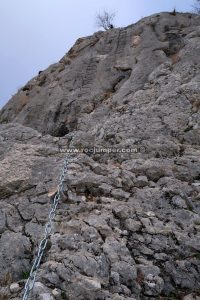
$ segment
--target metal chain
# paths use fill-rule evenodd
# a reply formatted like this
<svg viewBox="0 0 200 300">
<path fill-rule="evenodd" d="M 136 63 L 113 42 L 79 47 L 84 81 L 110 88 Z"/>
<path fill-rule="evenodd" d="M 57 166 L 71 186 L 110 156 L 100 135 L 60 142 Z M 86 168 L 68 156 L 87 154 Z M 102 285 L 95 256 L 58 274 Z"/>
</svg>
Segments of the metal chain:
<svg viewBox="0 0 200 300">
<path fill-rule="evenodd" d="M 59 180 L 58 189 L 54 197 L 53 203 L 50 211 L 48 217 L 48 221 L 45 226 L 44 238 L 40 241 L 38 252 L 31 269 L 29 276 L 25 285 L 24 291 L 23 300 L 25 300 L 29 299 L 30 294 L 34 286 L 35 281 L 36 277 L 40 264 L 42 258 L 50 235 L 52 230 L 52 223 L 55 217 L 56 211 L 57 206 L 61 198 L 61 195 L 63 191 L 63 184 L 67 170 L 68 170 L 68 165 L 70 162 L 70 157 L 68 154 L 65 159 L 61 175 Z"/>
</svg>

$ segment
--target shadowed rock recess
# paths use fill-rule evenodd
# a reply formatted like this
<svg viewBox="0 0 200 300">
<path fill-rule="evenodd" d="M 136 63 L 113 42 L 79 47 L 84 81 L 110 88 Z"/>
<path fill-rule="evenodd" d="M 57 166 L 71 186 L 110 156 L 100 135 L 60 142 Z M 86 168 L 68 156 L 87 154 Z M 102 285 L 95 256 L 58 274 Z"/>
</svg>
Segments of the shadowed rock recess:
<svg viewBox="0 0 200 300">
<path fill-rule="evenodd" d="M 71 163 L 64 184 L 64 199 L 59 203 L 51 237 L 44 255 L 31 299 L 50 300 L 57 299 L 82 300 L 179 299 L 189 300 L 200 299 L 200 96 L 200 16 L 189 14 L 178 14 L 162 13 L 153 15 L 125 28 L 116 28 L 84 38 L 80 38 L 64 57 L 29 81 L 0 111 L 0 228 L 0 299 L 21 299 L 24 285 L 38 248 L 52 201 L 51 195 L 55 190 L 68 147 L 83 148 L 97 147 L 106 150 L 101 153 L 86 152 L 74 154 L 76 160 Z M 105 152 L 108 147 L 120 149 L 133 149 L 133 152 Z"/>
</svg>

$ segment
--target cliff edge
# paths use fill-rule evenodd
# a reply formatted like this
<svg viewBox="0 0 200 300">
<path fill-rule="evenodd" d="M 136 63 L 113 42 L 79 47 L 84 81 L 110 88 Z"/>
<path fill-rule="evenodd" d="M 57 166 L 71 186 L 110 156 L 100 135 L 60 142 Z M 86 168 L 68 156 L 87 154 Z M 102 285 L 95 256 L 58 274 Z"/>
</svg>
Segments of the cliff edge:
<svg viewBox="0 0 200 300">
<path fill-rule="evenodd" d="M 21 299 L 24 285 L 43 232 L 65 156 L 69 148 L 78 149 L 71 164 L 64 183 L 63 198 L 58 207 L 52 234 L 39 271 L 32 299 L 52 300 L 57 299 L 81 300 L 180 299 L 188 300 L 199 299 L 200 293 L 200 146 L 200 16 L 187 13 L 181 14 L 160 13 L 143 19 L 125 28 L 116 28 L 79 39 L 66 55 L 57 63 L 42 71 L 25 85 L 0 111 L 0 250 L 0 299 Z"/>
</svg>

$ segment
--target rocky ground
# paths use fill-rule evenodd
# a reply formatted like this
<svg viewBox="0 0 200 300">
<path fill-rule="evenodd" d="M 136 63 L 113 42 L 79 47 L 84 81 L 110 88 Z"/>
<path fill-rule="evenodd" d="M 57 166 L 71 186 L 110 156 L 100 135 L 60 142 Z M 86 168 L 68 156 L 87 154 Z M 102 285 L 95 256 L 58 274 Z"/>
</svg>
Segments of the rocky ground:
<svg viewBox="0 0 200 300">
<path fill-rule="evenodd" d="M 67 149 L 71 147 L 88 149 L 94 146 L 100 148 L 113 147 L 117 149 L 137 149 L 133 153 L 127 152 L 95 153 L 87 152 L 74 154 L 64 184 L 64 195 L 58 207 L 53 232 L 47 246 L 36 281 L 32 299 L 47 300 L 61 299 L 78 300 L 182 299 L 189 300 L 200 299 L 200 126 L 200 71 L 200 16 L 189 14 L 177 14 L 163 13 L 148 17 L 131 26 L 96 33 L 92 36 L 78 40 L 72 49 L 57 63 L 42 71 L 19 91 L 0 112 L 0 250 L 0 299 L 21 299 L 24 285 L 41 239 Z"/>
</svg>

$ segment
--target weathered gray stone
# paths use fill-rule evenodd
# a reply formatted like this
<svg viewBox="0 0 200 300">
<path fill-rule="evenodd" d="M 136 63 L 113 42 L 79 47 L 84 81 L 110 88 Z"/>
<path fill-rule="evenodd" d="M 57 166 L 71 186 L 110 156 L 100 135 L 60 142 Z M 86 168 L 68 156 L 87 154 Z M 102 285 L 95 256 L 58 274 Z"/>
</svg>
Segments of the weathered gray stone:
<svg viewBox="0 0 200 300">
<path fill-rule="evenodd" d="M 61 295 L 61 291 L 59 289 L 55 288 L 52 292 L 52 294 L 56 300 L 59 299 L 60 299 Z"/>
<path fill-rule="evenodd" d="M 200 208 L 200 163 L 199 38 L 200 15 L 160 13 L 146 18 L 126 28 L 118 28 L 103 32 L 98 32 L 89 37 L 80 39 L 58 63 L 52 65 L 27 83 L 7 104 L 0 112 L 0 251 L 0 298 L 22 300 L 22 288 L 38 248 L 53 199 L 58 187 L 60 172 L 69 147 L 77 148 L 73 161 L 68 167 L 61 196 L 49 241 L 38 274 L 34 299 L 105 300 L 162 299 L 186 297 L 197 299 L 200 288 L 199 254 L 200 226 L 199 218 Z M 20 289 L 10 289 L 13 283 L 19 285 Z"/>
<path fill-rule="evenodd" d="M 127 199 L 128 199 L 130 195 L 131 194 L 123 191 L 124 190 L 119 189 L 115 189 L 111 191 L 113 192 L 111 193 L 113 197 L 114 197 L 120 200 Z"/>
<path fill-rule="evenodd" d="M 10 285 L 10 289 L 11 293 L 17 293 L 20 289 L 20 287 L 18 283 L 13 283 Z"/>
<path fill-rule="evenodd" d="M 135 221 L 135 220 L 128 218 L 130 219 L 125 220 L 125 227 L 129 230 L 133 232 L 139 231 L 141 229 L 142 225 L 139 221 Z"/>
<path fill-rule="evenodd" d="M 120 282 L 125 285 L 129 287 L 132 287 L 136 278 L 136 268 L 134 266 L 130 266 L 127 262 L 120 261 L 122 262 L 117 262 L 112 265 L 112 270 L 117 273 L 119 274 L 120 278 Z"/>
<path fill-rule="evenodd" d="M 5 211 L 4 213 L 1 209 L 0 212 L 0 233 L 3 233 L 5 231 L 6 227 L 6 218 Z"/>
<path fill-rule="evenodd" d="M 54 300 L 54 297 L 52 296 L 48 293 L 42 293 L 44 294 L 40 294 L 38 297 L 38 300 Z"/>
<path fill-rule="evenodd" d="M 151 274 L 148 274 L 145 279 L 144 282 L 144 291 L 145 295 L 150 296 L 154 296 L 154 297 L 159 295 L 162 291 L 164 286 L 164 282 L 162 278 L 158 276 L 155 276 Z"/>
<path fill-rule="evenodd" d="M 2 234 L 0 242 L 1 253 L 0 262 L 1 267 L 0 272 L 1 280 L 5 281 L 7 277 L 10 276 L 10 278 L 14 280 L 19 279 L 22 275 L 23 277 L 23 273 L 28 271 L 30 267 L 30 265 L 29 255 L 31 248 L 31 244 L 29 240 L 26 236 L 21 233 L 16 233 L 7 231 Z"/>
<path fill-rule="evenodd" d="M 194 294 L 189 294 L 185 296 L 184 295 L 183 300 L 198 300 L 199 297 L 197 296 L 192 295 Z"/>
<path fill-rule="evenodd" d="M 141 188 L 147 185 L 148 185 L 148 180 L 146 176 L 139 176 L 136 178 L 135 185 L 136 186 Z"/>
</svg>

